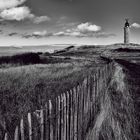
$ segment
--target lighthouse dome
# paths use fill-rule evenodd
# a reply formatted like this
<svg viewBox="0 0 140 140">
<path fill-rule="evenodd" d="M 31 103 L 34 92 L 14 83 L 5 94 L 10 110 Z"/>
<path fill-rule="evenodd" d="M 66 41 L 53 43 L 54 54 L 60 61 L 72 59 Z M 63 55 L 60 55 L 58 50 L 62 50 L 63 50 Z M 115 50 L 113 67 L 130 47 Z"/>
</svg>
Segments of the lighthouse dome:
<svg viewBox="0 0 140 140">
<path fill-rule="evenodd" d="M 129 20 L 126 20 L 125 25 L 125 27 L 129 27 L 130 25 L 128 21 Z"/>
</svg>

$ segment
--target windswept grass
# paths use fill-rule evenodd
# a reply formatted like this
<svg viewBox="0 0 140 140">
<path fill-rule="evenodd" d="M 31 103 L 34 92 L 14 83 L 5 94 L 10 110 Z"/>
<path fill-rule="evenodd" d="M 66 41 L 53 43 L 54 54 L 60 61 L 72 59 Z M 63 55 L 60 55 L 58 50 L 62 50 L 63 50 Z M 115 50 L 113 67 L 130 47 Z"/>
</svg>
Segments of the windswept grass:
<svg viewBox="0 0 140 140">
<path fill-rule="evenodd" d="M 52 100 L 57 96 L 78 84 L 78 82 L 83 80 L 83 78 L 91 72 L 93 71 L 93 66 L 88 62 L 82 62 L 80 63 L 74 62 L 72 63 L 51 64 L 47 65 L 39 64 L 35 65 L 31 65 L 16 67 L 1 69 L 0 70 L 0 103 L 0 116 L 2 116 L 11 122 L 13 117 L 14 118 L 21 118 L 21 116 L 27 114 L 27 112 L 37 110 L 35 109 L 40 109 L 40 106 L 45 104 L 48 99 L 52 99 Z"/>
<path fill-rule="evenodd" d="M 139 109 L 140 101 L 139 92 L 140 86 L 139 88 L 140 81 L 140 77 L 139 79 L 140 74 L 139 69 L 140 69 L 140 65 L 133 64 L 127 61 L 121 60 L 117 60 L 118 63 L 116 63 L 115 67 L 115 72 L 113 77 L 109 88 L 105 95 L 104 99 L 101 103 L 102 109 L 98 117 L 97 116 L 96 124 L 98 124 L 99 128 L 100 129 L 95 129 L 95 132 L 97 132 L 97 137 L 102 140 L 139 140 L 140 138 L 140 131 L 139 129 L 140 125 L 139 120 L 140 122 L 140 116 Z"/>
</svg>

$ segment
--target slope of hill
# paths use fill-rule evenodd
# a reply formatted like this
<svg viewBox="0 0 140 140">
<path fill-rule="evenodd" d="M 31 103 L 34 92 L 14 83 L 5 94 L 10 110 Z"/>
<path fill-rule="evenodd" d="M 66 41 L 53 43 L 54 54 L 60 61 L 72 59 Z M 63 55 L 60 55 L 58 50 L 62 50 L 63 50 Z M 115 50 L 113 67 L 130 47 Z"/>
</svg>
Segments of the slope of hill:
<svg viewBox="0 0 140 140">
<path fill-rule="evenodd" d="M 99 135 L 98 134 L 97 140 L 125 140 L 139 140 L 140 136 L 139 127 L 140 127 L 139 120 L 140 116 L 139 111 L 140 102 L 139 101 L 139 86 L 140 82 L 139 75 L 140 66 L 139 63 L 140 58 L 139 45 L 131 44 L 128 46 L 121 44 L 113 44 L 115 45 L 101 46 L 86 46 L 76 47 L 72 46 L 57 52 L 51 54 L 51 57 L 58 58 L 70 58 L 68 62 L 67 59 L 63 59 L 63 62 L 52 64 L 40 64 L 24 66 L 13 67 L 5 68 L 0 68 L 0 116 L 4 116 L 7 120 L 10 126 L 14 125 L 13 124 L 13 120 L 18 119 L 23 115 L 30 111 L 37 110 L 40 106 L 40 104 L 44 105 L 44 104 L 48 99 L 52 99 L 56 96 L 71 88 L 84 78 L 86 75 L 94 73 L 97 69 L 102 67 L 106 64 L 113 60 L 117 64 L 116 68 L 116 72 L 112 78 L 112 83 L 107 94 L 108 98 L 107 102 L 104 104 L 100 102 L 99 107 L 103 106 L 107 106 L 107 116 L 102 115 L 105 110 L 100 109 L 100 113 L 96 115 L 97 118 L 92 130 L 96 130 L 99 123 L 100 125 L 100 130 L 97 131 Z M 101 122 L 100 123 L 100 117 L 103 117 Z M 19 51 L 22 48 L 18 48 Z M 94 136 L 93 139 L 97 139 Z M 13 50 L 15 51 L 15 47 Z"/>
</svg>

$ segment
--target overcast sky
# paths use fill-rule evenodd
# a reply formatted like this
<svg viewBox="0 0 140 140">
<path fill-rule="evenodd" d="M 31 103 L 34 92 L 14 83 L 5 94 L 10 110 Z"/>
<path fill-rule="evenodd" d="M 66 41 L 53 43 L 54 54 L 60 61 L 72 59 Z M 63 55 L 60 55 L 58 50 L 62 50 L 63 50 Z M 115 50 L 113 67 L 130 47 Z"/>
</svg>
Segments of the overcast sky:
<svg viewBox="0 0 140 140">
<path fill-rule="evenodd" d="M 62 44 L 108 44 L 120 42 L 123 42 L 123 30 L 124 22 L 125 18 L 129 18 L 131 25 L 131 42 L 140 43 L 140 38 L 139 40 L 140 32 L 140 0 L 0 0 L 0 46 L 7 45 L 25 45 Z"/>
</svg>

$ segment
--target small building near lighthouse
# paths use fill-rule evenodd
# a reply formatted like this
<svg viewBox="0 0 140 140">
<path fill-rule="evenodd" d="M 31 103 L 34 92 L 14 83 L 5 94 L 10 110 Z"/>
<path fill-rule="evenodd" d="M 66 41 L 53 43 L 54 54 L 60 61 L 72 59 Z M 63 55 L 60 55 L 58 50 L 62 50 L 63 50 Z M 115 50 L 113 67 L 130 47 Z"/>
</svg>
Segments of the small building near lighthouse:
<svg viewBox="0 0 140 140">
<path fill-rule="evenodd" d="M 124 44 L 129 44 L 130 42 L 130 25 L 128 20 L 127 18 L 124 26 Z"/>
</svg>

